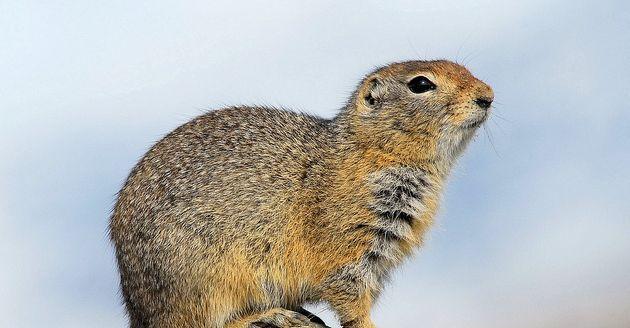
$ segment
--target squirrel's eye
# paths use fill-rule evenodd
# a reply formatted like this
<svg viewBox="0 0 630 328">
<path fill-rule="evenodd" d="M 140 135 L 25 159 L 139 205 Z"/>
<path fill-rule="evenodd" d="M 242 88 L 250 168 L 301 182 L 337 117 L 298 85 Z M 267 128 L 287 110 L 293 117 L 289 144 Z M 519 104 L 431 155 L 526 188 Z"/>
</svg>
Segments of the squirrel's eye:
<svg viewBox="0 0 630 328">
<path fill-rule="evenodd" d="M 408 88 L 414 93 L 423 93 L 432 90 L 436 89 L 436 85 L 427 78 L 423 76 L 417 76 L 408 82 Z"/>
</svg>

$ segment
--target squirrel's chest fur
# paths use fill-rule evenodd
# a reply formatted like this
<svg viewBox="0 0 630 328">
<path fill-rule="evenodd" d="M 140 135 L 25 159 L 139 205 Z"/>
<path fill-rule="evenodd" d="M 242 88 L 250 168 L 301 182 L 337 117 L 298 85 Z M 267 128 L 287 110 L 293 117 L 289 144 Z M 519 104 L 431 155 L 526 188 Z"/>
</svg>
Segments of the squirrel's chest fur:
<svg viewBox="0 0 630 328">
<path fill-rule="evenodd" d="M 356 285 L 347 284 L 343 289 L 360 289 L 367 288 L 378 294 L 391 270 L 403 260 L 422 240 L 422 236 L 430 225 L 437 201 L 438 186 L 425 170 L 415 167 L 400 166 L 390 167 L 365 175 L 362 183 L 367 194 L 360 203 L 365 211 L 351 221 L 355 229 L 347 229 L 346 243 L 345 247 L 351 248 L 356 247 L 361 249 L 358 257 L 346 263 L 331 276 L 330 281 L 357 281 Z"/>
<path fill-rule="evenodd" d="M 434 186 L 430 181 L 429 176 L 423 169 L 408 167 L 391 167 L 376 172 L 368 176 L 368 187 L 372 195 L 368 202 L 368 206 L 374 213 L 378 227 L 380 233 L 399 239 L 411 238 L 412 228 L 416 220 L 420 219 L 425 212 L 426 208 L 425 203 L 428 197 L 433 196 Z"/>
</svg>

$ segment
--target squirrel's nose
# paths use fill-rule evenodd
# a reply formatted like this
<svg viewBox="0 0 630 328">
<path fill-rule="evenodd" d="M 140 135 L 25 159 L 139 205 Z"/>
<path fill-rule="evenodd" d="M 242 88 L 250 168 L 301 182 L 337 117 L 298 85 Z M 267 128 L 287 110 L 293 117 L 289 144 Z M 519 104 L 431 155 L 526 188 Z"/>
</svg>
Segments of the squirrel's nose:
<svg viewBox="0 0 630 328">
<path fill-rule="evenodd" d="M 492 98 L 480 97 L 475 100 L 475 103 L 480 107 L 484 109 L 488 109 L 491 105 L 493 100 Z"/>
</svg>

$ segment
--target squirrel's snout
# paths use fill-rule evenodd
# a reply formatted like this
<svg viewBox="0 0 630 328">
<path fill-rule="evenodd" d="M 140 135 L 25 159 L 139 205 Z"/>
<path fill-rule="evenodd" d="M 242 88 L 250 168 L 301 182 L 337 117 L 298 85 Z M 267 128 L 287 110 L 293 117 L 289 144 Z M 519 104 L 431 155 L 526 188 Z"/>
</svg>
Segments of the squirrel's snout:
<svg viewBox="0 0 630 328">
<path fill-rule="evenodd" d="M 482 82 L 479 83 L 481 84 L 477 89 L 477 97 L 474 101 L 479 107 L 485 110 L 489 109 L 494 99 L 494 93 L 491 87 L 486 84 Z"/>
<path fill-rule="evenodd" d="M 483 109 L 487 109 L 491 106 L 493 99 L 488 97 L 480 97 L 475 100 L 475 102 L 476 104 Z"/>
</svg>

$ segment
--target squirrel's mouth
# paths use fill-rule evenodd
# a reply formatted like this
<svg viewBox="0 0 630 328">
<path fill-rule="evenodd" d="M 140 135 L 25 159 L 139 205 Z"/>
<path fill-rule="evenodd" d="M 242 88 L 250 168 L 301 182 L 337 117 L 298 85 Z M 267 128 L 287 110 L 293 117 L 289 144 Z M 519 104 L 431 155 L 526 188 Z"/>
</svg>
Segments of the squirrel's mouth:
<svg viewBox="0 0 630 328">
<path fill-rule="evenodd" d="M 488 115 L 486 111 L 482 116 L 477 119 L 473 120 L 471 120 L 462 126 L 463 129 L 475 129 L 481 126 L 486 120 Z"/>
<path fill-rule="evenodd" d="M 482 125 L 485 120 L 480 120 L 461 126 L 465 129 L 475 129 Z"/>
</svg>

